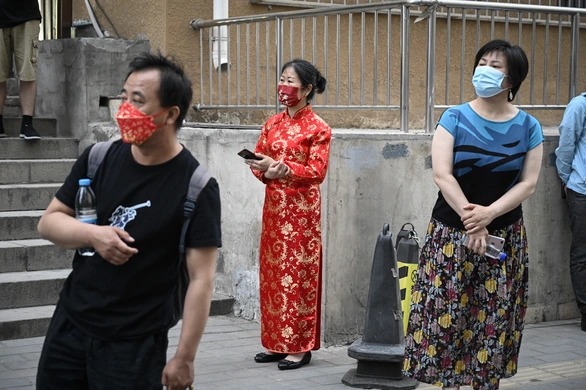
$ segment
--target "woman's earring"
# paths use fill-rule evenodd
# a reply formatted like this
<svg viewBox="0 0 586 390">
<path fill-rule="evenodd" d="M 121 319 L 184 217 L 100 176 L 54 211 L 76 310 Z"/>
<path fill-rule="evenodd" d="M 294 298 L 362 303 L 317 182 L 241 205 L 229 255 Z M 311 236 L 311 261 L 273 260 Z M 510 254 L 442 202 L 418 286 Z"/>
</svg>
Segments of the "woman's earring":
<svg viewBox="0 0 586 390">
<path fill-rule="evenodd" d="M 510 88 L 508 95 L 508 100 L 511 101 L 515 98 L 514 97 L 511 89 Z"/>
</svg>

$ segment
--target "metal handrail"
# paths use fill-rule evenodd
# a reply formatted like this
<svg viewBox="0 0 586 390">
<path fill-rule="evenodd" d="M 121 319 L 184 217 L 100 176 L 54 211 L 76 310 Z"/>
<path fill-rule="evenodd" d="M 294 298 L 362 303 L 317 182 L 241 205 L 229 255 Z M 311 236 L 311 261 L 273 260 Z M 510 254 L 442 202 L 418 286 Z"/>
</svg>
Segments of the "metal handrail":
<svg viewBox="0 0 586 390">
<path fill-rule="evenodd" d="M 376 3 L 332 6 L 294 11 L 211 20 L 193 20 L 190 25 L 195 30 L 218 28 L 224 26 L 237 25 L 237 54 L 240 59 L 240 25 L 246 25 L 246 52 L 247 80 L 246 87 L 248 92 L 249 24 L 256 23 L 257 93 L 257 105 L 251 105 L 248 100 L 248 93 L 246 105 L 241 105 L 239 94 L 236 105 L 231 104 L 229 98 L 226 104 L 222 104 L 221 94 L 217 95 L 219 104 L 214 105 L 211 100 L 213 95 L 211 63 L 209 67 L 210 73 L 210 104 L 206 105 L 202 98 L 198 108 L 261 108 L 258 98 L 259 88 L 258 80 L 259 36 L 259 24 L 266 23 L 266 58 L 268 67 L 269 55 L 269 22 L 275 22 L 276 45 L 275 50 L 275 67 L 277 82 L 280 76 L 280 67 L 283 62 L 285 46 L 283 41 L 285 20 L 291 20 L 290 32 L 293 36 L 293 20 L 301 19 L 304 27 L 305 18 L 313 18 L 314 38 L 313 55 L 315 59 L 316 23 L 314 18 L 323 17 L 325 22 L 324 39 L 327 40 L 327 16 L 336 15 L 338 28 L 335 47 L 340 48 L 339 16 L 348 14 L 350 29 L 353 13 L 362 13 L 362 40 L 364 40 L 364 13 L 383 14 L 398 11 L 401 15 L 401 53 L 399 105 L 391 105 L 390 100 L 390 80 L 387 84 L 388 97 L 386 105 L 377 104 L 377 79 L 373 82 L 374 100 L 372 105 L 364 105 L 364 65 L 361 70 L 360 81 L 361 93 L 359 106 L 352 104 L 351 86 L 352 80 L 352 60 L 348 66 L 348 104 L 340 104 L 339 92 L 337 88 L 335 104 L 328 104 L 327 99 L 319 107 L 329 109 L 382 109 L 400 110 L 400 131 L 408 132 L 409 121 L 409 56 L 411 7 L 425 7 L 418 20 L 427 19 L 427 56 L 425 122 L 426 131 L 432 132 L 435 110 L 451 106 L 450 104 L 435 104 L 435 52 L 436 20 L 440 9 L 447 9 L 448 22 L 457 18 L 451 14 L 451 8 L 463 10 L 458 15 L 462 20 L 462 53 L 465 48 L 465 21 L 471 19 L 477 21 L 477 37 L 479 32 L 480 11 L 490 11 L 492 15 L 483 17 L 491 22 L 491 35 L 494 30 L 495 12 L 504 12 L 507 26 L 509 22 L 509 12 L 517 13 L 519 26 L 523 24 L 532 23 L 534 35 L 537 23 L 536 14 L 547 14 L 546 20 L 539 22 L 547 27 L 549 35 L 549 25 L 558 25 L 561 40 L 561 27 L 571 26 L 571 53 L 569 98 L 575 96 L 578 65 L 578 43 L 580 31 L 580 18 L 586 16 L 586 9 L 510 3 L 497 3 L 455 0 L 393 0 Z M 549 109 L 560 109 L 566 106 L 559 103 L 559 89 L 560 65 L 558 44 L 558 90 L 556 94 L 556 104 L 546 104 L 546 80 L 544 80 L 544 104 L 533 104 L 533 81 L 531 84 L 530 105 L 517 104 L 522 108 Z M 446 103 L 449 89 L 449 76 L 446 66 Z M 339 57 L 337 57 L 336 70 L 337 81 L 339 87 Z M 203 52 L 201 46 L 204 42 L 200 34 L 200 56 L 203 62 Z M 219 70 L 218 87 L 220 93 L 222 87 L 221 74 Z M 211 45 L 213 41 L 221 38 L 212 38 L 210 33 L 210 59 L 212 54 Z M 560 15 L 558 21 L 550 20 L 550 15 Z M 269 75 L 267 71 L 267 80 L 266 91 L 269 96 Z M 364 64 L 364 44 L 362 46 L 361 64 Z M 390 46 L 389 47 L 387 67 L 390 71 Z M 460 69 L 460 80 L 463 85 L 463 68 Z M 477 10 L 476 14 L 472 15 L 464 10 Z M 353 46 L 349 38 L 349 56 Z M 240 91 L 240 73 L 238 73 L 238 91 Z M 378 57 L 376 49 L 373 55 L 376 63 Z M 275 109 L 279 111 L 279 103 L 275 100 Z M 534 15 L 527 20 L 522 14 Z M 201 78 L 204 70 L 202 63 L 200 67 Z M 463 90 L 461 86 L 460 99 L 463 100 Z M 327 54 L 324 58 L 327 73 Z M 390 16 L 388 22 L 388 30 L 390 35 Z M 224 40 L 230 42 L 230 33 Z M 562 20 L 562 16 L 569 16 L 568 20 Z M 532 50 L 532 64 L 534 61 L 534 54 Z M 387 45 L 391 45 L 388 35 Z M 290 50 L 293 54 L 293 41 Z M 236 63 L 240 70 L 240 61 Z M 228 81 L 231 73 L 228 69 Z M 375 35 L 375 43 L 379 35 Z M 306 41 L 303 37 L 301 45 Z"/>
</svg>

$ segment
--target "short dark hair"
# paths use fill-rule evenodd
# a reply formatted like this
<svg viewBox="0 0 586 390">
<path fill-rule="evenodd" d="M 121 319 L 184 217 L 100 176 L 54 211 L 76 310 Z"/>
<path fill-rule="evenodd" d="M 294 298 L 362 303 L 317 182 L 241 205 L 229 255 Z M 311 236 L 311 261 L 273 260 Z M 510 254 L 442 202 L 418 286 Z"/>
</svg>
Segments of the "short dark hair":
<svg viewBox="0 0 586 390">
<path fill-rule="evenodd" d="M 476 55 L 473 71 L 474 72 L 480 60 L 486 53 L 499 52 L 503 54 L 507 60 L 508 72 L 508 78 L 512 85 L 512 99 L 507 100 L 512 101 L 516 95 L 522 83 L 525 79 L 529 70 L 529 63 L 526 54 L 520 46 L 516 45 L 511 45 L 508 41 L 497 39 L 487 43 L 480 49 Z"/>
<path fill-rule="evenodd" d="M 311 92 L 307 95 L 307 101 L 311 100 L 316 92 L 320 94 L 324 92 L 327 82 L 316 67 L 308 61 L 300 59 L 294 59 L 283 65 L 281 72 L 282 74 L 288 67 L 293 67 L 301 82 L 302 86 L 313 85 Z"/>
<path fill-rule="evenodd" d="M 155 54 L 147 52 L 142 52 L 129 63 L 130 70 L 126 77 L 126 80 L 132 73 L 155 69 L 160 71 L 160 85 L 158 93 L 161 107 L 166 108 L 178 106 L 180 111 L 175 123 L 175 128 L 178 129 L 181 127 L 190 105 L 193 93 L 192 88 L 192 83 L 176 60 L 163 55 L 159 52 Z"/>
</svg>

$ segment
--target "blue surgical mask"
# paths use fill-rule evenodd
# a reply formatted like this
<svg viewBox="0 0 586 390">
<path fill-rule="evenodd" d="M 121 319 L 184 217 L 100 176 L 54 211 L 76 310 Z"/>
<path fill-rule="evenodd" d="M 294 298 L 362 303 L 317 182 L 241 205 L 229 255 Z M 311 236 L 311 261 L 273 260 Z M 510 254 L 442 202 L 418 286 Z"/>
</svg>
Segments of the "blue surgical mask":
<svg viewBox="0 0 586 390">
<path fill-rule="evenodd" d="M 505 90 L 500 87 L 506 75 L 502 72 L 489 66 L 478 66 L 475 70 L 472 82 L 478 96 L 485 98 L 493 97 L 494 96 Z"/>
</svg>

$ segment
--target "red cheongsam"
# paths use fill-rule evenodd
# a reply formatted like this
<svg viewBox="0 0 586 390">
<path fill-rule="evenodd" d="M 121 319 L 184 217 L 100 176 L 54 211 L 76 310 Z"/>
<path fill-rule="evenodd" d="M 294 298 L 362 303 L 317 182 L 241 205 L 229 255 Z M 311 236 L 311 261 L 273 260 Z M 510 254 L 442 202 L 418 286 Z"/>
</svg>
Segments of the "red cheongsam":
<svg viewBox="0 0 586 390">
<path fill-rule="evenodd" d="M 269 156 L 277 161 L 283 159 L 290 169 L 290 175 L 280 179 L 265 179 L 262 172 L 253 170 L 254 175 L 266 185 L 260 248 L 260 290 L 261 336 L 262 345 L 269 351 L 293 354 L 320 349 L 320 322 L 322 255 L 321 226 L 321 198 L 319 185 L 324 181 L 327 170 L 332 129 L 314 112 L 309 104 L 290 117 L 287 110 L 270 118 L 262 129 L 255 151 Z"/>
</svg>

